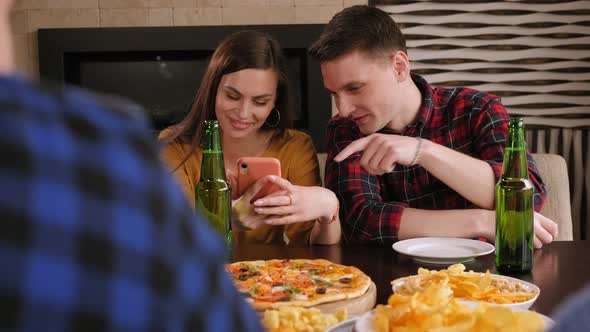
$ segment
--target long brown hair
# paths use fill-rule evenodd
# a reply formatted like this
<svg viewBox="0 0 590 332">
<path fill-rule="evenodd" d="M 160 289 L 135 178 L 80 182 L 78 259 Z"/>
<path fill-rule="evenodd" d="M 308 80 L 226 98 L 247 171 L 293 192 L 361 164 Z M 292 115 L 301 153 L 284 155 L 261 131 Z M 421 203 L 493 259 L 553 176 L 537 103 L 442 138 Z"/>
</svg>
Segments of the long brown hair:
<svg viewBox="0 0 590 332">
<path fill-rule="evenodd" d="M 189 152 L 178 166 L 182 165 L 200 146 L 204 129 L 204 120 L 216 119 L 215 110 L 216 94 L 221 80 L 224 75 L 246 69 L 275 69 L 278 74 L 277 96 L 275 102 L 275 108 L 280 114 L 280 120 L 278 125 L 271 127 L 279 133 L 292 126 L 291 104 L 292 100 L 288 82 L 286 61 L 278 42 L 268 34 L 256 31 L 247 30 L 234 33 L 225 38 L 216 49 L 212 56 L 196 94 L 191 109 L 184 119 L 177 124 L 166 129 L 166 135 L 160 139 L 160 143 L 165 145 L 177 140 L 185 143 L 190 142 L 191 148 Z M 271 129 L 265 122 L 261 128 Z"/>
</svg>

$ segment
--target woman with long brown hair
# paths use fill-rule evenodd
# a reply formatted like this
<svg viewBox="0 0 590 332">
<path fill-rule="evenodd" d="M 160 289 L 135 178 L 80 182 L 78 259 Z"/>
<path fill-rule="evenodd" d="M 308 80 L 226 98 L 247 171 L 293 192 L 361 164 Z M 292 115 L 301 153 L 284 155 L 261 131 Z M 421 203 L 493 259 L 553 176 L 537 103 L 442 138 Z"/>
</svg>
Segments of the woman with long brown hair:
<svg viewBox="0 0 590 332">
<path fill-rule="evenodd" d="M 303 244 L 329 244 L 338 242 L 341 236 L 337 198 L 331 191 L 321 187 L 317 155 L 310 137 L 304 133 L 291 128 L 291 103 L 288 84 L 286 62 L 277 41 L 267 34 L 255 31 L 241 31 L 226 37 L 213 53 L 190 111 L 181 122 L 163 131 L 159 136 L 162 147 L 161 159 L 173 170 L 189 201 L 195 207 L 194 189 L 199 180 L 202 154 L 200 146 L 205 120 L 214 119 L 219 121 L 224 152 L 224 164 L 230 180 L 234 185 L 237 172 L 237 160 L 242 157 L 273 157 L 280 160 L 282 178 L 271 176 L 264 177 L 232 202 L 232 225 L 235 242 Z M 281 188 L 280 192 L 250 202 L 259 190 L 270 181 Z"/>
</svg>

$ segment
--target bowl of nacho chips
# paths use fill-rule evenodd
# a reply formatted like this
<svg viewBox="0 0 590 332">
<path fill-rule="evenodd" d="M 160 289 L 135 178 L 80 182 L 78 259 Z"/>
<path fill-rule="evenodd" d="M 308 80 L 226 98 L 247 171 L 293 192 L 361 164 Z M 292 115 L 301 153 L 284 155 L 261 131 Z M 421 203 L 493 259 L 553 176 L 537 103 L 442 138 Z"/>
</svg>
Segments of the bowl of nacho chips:
<svg viewBox="0 0 590 332">
<path fill-rule="evenodd" d="M 479 302 L 519 310 L 526 310 L 530 308 L 540 294 L 540 290 L 536 285 L 514 278 L 495 274 L 470 271 L 465 271 L 464 264 L 455 264 L 443 270 L 428 270 L 420 267 L 417 275 L 410 276 L 396 279 L 391 282 L 393 293 L 403 295 L 410 295 L 423 291 L 432 284 L 446 281 L 455 298 L 472 307 L 476 307 Z"/>
</svg>

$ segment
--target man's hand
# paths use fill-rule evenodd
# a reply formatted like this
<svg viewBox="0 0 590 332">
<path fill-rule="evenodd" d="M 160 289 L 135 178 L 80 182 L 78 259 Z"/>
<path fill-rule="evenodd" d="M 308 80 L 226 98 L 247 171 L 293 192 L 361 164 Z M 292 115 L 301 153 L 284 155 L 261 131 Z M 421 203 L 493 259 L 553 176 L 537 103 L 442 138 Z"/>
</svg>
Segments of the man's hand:
<svg viewBox="0 0 590 332">
<path fill-rule="evenodd" d="M 554 240 L 558 233 L 558 226 L 555 222 L 539 213 L 535 212 L 534 215 L 534 230 L 535 234 L 534 245 L 536 249 L 540 249 L 545 244 L 549 244 Z"/>
<path fill-rule="evenodd" d="M 403 136 L 391 134 L 378 134 L 376 133 L 352 142 L 337 155 L 334 159 L 336 162 L 340 162 L 355 153 L 363 151 L 360 161 L 360 165 L 371 175 L 381 175 L 387 173 L 392 172 L 395 167 L 396 163 L 404 165 L 410 165 L 413 161 L 416 155 L 419 141 L 414 137 Z"/>
<path fill-rule="evenodd" d="M 558 233 L 558 225 L 553 221 L 537 212 L 534 212 L 534 245 L 535 249 L 541 249 L 543 245 L 551 243 L 554 240 Z M 491 225 L 495 225 L 495 211 L 491 210 L 489 213 L 489 218 L 492 219 Z M 494 235 L 491 239 L 495 239 L 495 232 Z"/>
</svg>

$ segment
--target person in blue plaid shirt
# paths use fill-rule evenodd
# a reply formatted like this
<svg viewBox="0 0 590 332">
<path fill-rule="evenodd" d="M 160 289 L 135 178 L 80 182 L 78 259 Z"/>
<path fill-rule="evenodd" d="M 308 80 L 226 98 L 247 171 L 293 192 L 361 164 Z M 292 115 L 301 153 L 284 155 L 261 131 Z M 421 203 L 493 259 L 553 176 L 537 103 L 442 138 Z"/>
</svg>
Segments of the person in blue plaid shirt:
<svg viewBox="0 0 590 332">
<path fill-rule="evenodd" d="M 555 325 L 548 331 L 553 332 L 570 332 L 587 331 L 590 326 L 590 284 L 587 284 L 584 288 L 574 293 L 565 299 L 553 312 L 552 317 L 555 321 Z"/>
<path fill-rule="evenodd" d="M 12 0 L 0 0 L 0 331 L 262 331 L 258 317 L 235 288 L 224 268 L 224 247 L 221 240 L 201 221 L 197 220 L 171 176 L 160 163 L 155 140 L 150 135 L 145 118 L 130 106 L 118 106 L 110 99 L 101 100 L 89 93 L 72 89 L 48 89 L 15 75 L 8 17 Z"/>
</svg>

